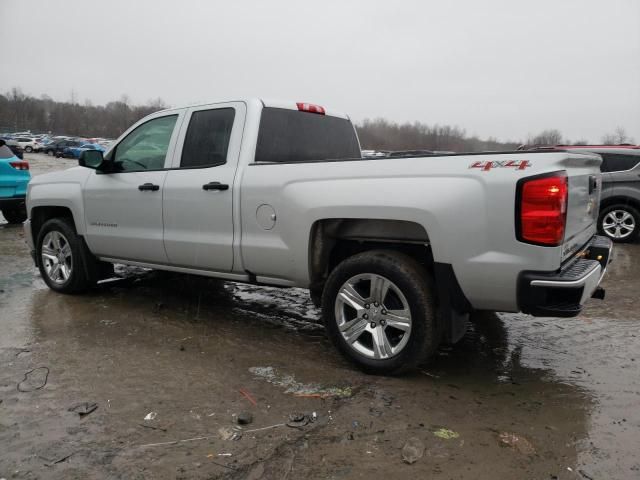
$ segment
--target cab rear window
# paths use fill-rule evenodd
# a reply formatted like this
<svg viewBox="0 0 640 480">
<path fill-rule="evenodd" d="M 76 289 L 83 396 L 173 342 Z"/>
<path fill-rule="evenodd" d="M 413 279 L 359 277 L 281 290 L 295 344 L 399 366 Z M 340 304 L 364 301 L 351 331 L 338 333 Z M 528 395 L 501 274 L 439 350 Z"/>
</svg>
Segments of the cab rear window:
<svg viewBox="0 0 640 480">
<path fill-rule="evenodd" d="M 361 154 L 354 128 L 349 120 L 336 117 L 292 110 L 276 108 L 264 108 L 262 112 L 255 158 L 255 162 L 301 162 L 319 160 L 329 160 L 353 158 L 359 158 Z"/>
</svg>

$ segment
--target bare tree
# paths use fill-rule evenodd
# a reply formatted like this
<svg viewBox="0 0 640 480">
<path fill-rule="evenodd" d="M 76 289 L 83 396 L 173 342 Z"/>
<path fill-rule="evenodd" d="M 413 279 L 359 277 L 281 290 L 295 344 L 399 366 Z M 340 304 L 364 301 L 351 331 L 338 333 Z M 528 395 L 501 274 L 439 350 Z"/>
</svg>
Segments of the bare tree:
<svg viewBox="0 0 640 480">
<path fill-rule="evenodd" d="M 555 129 L 548 129 L 541 132 L 537 135 L 532 137 L 530 136 L 527 142 L 530 145 L 545 145 L 549 146 L 561 144 L 563 143 L 563 139 L 562 134 L 559 130 Z"/>
<path fill-rule="evenodd" d="M 142 117 L 168 107 L 160 98 L 150 101 L 146 106 L 132 106 L 128 96 L 123 95 L 120 101 L 111 102 L 105 106 L 95 106 L 88 99 L 81 105 L 77 100 L 76 90 L 72 91 L 73 102 L 57 102 L 45 95 L 37 98 L 25 94 L 18 88 L 14 88 L 5 95 L 0 95 L 0 131 L 31 130 L 35 132 L 43 132 L 90 137 L 96 136 L 114 138 L 130 125 Z"/>
<path fill-rule="evenodd" d="M 628 136 L 624 127 L 617 126 L 613 133 L 605 134 L 601 139 L 602 143 L 608 145 L 617 145 L 627 143 L 633 143 L 634 139 Z"/>
</svg>

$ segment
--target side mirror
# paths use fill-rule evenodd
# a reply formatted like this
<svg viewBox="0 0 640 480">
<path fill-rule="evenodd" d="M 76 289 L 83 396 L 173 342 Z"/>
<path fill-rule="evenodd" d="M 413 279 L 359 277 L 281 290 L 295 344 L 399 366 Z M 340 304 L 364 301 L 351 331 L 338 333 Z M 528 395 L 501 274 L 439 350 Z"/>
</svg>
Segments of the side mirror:
<svg viewBox="0 0 640 480">
<path fill-rule="evenodd" d="M 86 150 L 81 153 L 78 162 L 79 166 L 94 169 L 98 169 L 104 161 L 103 154 L 100 150 Z"/>
</svg>

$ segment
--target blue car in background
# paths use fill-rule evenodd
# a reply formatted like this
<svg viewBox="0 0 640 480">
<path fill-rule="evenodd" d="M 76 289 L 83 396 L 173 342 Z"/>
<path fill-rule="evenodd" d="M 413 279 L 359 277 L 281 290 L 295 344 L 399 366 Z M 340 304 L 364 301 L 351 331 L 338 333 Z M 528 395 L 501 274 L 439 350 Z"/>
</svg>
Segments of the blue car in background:
<svg viewBox="0 0 640 480">
<path fill-rule="evenodd" d="M 106 150 L 101 145 L 92 143 L 87 143 L 77 146 L 69 147 L 65 147 L 61 155 L 66 158 L 74 158 L 78 159 L 83 151 L 88 150 L 98 150 L 103 152 Z"/>
<path fill-rule="evenodd" d="M 31 178 L 28 162 L 18 158 L 10 148 L 6 145 L 4 141 L 0 140 L 0 209 L 5 219 L 12 224 L 18 224 L 24 222 L 27 217 L 25 201 L 27 185 Z"/>
</svg>

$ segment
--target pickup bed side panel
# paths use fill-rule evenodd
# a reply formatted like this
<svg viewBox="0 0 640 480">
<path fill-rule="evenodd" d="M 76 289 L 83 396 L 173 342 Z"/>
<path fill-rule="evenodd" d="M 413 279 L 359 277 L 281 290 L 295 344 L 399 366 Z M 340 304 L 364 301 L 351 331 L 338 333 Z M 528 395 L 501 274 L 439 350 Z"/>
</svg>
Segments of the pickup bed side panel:
<svg viewBox="0 0 640 480">
<path fill-rule="evenodd" d="M 462 289 L 474 308 L 508 311 L 517 311 L 516 296 L 517 277 L 520 271 L 530 269 L 553 271 L 560 267 L 562 247 L 539 247 L 518 242 L 515 237 L 515 188 L 518 178 L 561 169 L 567 153 L 498 155 L 500 161 L 528 159 L 531 163 L 529 169 L 497 168 L 486 171 L 470 167 L 480 157 L 466 156 L 277 164 L 248 165 L 243 173 L 241 206 L 242 228 L 241 248 L 244 267 L 257 276 L 276 277 L 280 284 L 307 287 L 309 283 L 308 258 L 309 238 L 312 225 L 318 220 L 334 218 L 387 219 L 417 222 L 427 231 L 435 262 L 451 264 Z M 260 213 L 266 208 L 275 215 L 274 225 L 265 228 Z M 490 162 L 492 156 L 483 156 L 481 160 Z"/>
</svg>

